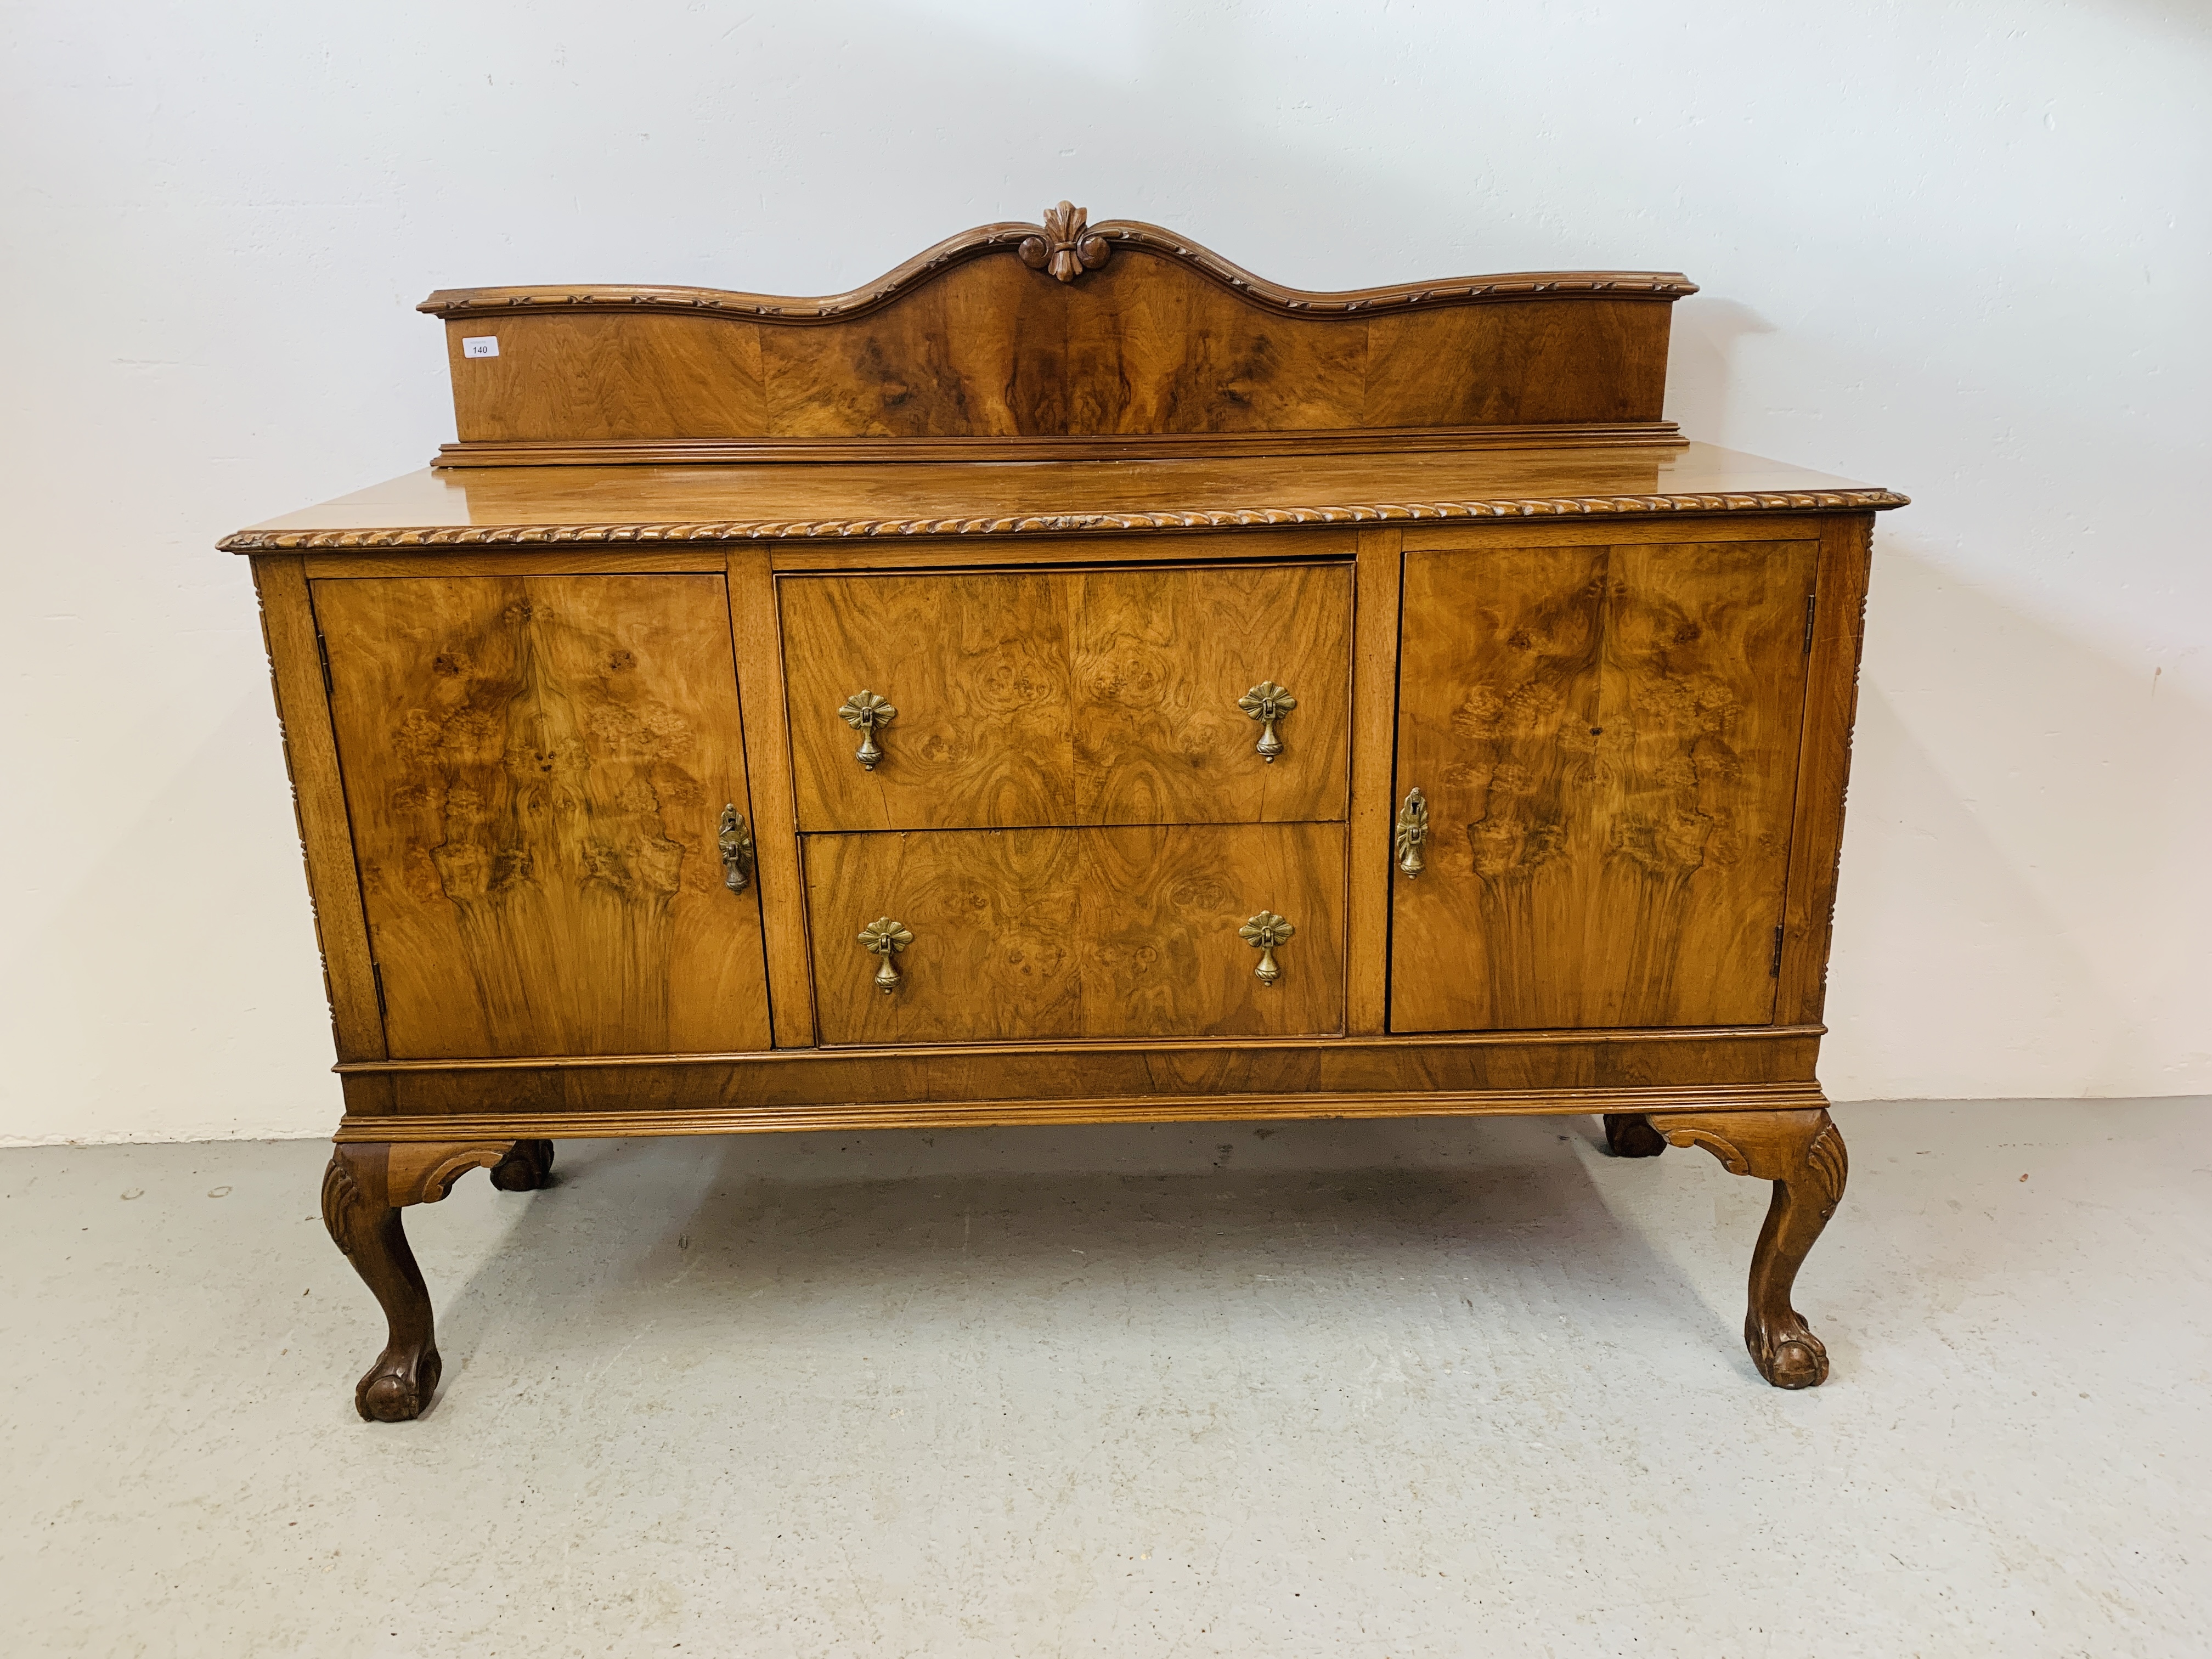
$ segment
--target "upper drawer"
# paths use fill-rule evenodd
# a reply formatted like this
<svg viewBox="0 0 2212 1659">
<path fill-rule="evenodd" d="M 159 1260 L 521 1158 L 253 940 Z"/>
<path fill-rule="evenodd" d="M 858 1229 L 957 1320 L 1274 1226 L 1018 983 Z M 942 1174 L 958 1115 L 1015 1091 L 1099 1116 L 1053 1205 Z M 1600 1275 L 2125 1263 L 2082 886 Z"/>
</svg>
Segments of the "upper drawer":
<svg viewBox="0 0 2212 1659">
<path fill-rule="evenodd" d="M 1060 825 L 1328 821 L 1344 816 L 1352 575 L 1346 565 L 1303 565 L 782 577 L 779 580 L 799 820 L 804 830 L 989 828 Z M 1262 750 L 1269 727 L 1242 705 L 1267 684 L 1281 689 L 1273 757 Z M 896 709 L 887 722 L 863 732 L 844 712 L 865 691 Z M 863 765 L 863 738 L 881 757 Z"/>
</svg>

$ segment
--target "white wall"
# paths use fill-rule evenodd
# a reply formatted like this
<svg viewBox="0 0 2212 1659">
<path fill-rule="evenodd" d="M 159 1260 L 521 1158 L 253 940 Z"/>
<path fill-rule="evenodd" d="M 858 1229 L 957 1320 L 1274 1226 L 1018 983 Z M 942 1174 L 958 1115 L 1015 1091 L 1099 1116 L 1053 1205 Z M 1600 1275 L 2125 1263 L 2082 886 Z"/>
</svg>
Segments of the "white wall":
<svg viewBox="0 0 2212 1659">
<path fill-rule="evenodd" d="M 451 431 L 439 325 L 410 309 L 432 286 L 572 280 L 666 281 L 811 293 L 848 287 L 968 223 L 1032 216 L 1057 198 L 1178 228 L 1265 274 L 1310 287 L 1561 265 L 1682 268 L 1705 288 L 1678 307 L 1670 412 L 1698 436 L 1901 489 L 1917 499 L 1881 531 L 1824 1073 L 1836 1097 L 2177 1093 L 2212 1090 L 2212 696 L 2205 536 L 2212 12 L 2139 0 L 1629 5 L 832 0 L 775 9 L 714 3 L 98 4 L 15 0 L 0 21 L 5 308 L 4 829 L 0 829 L 0 1139 L 321 1134 L 338 1109 L 307 907 L 246 570 L 210 544 L 231 528 L 419 465 Z"/>
</svg>

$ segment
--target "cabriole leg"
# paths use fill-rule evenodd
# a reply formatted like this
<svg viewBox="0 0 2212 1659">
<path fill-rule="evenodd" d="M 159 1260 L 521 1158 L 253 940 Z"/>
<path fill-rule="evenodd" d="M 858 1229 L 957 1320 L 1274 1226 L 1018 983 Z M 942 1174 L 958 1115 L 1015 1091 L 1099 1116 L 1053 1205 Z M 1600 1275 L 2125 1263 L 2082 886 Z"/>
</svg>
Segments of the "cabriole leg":
<svg viewBox="0 0 2212 1659">
<path fill-rule="evenodd" d="M 1772 1199 L 1752 1259 L 1745 1338 L 1753 1361 L 1770 1384 L 1784 1389 L 1814 1388 L 1826 1379 L 1829 1367 L 1825 1348 L 1791 1304 L 1791 1292 L 1798 1270 L 1839 1202 L 1847 1179 L 1847 1158 L 1842 1137 L 1824 1109 L 1803 1110 L 1653 1114 L 1651 1127 L 1675 1146 L 1702 1146 L 1731 1172 L 1772 1181 Z"/>
<path fill-rule="evenodd" d="M 363 1419 L 393 1422 L 414 1419 L 427 1407 L 436 1389 L 441 1369 L 427 1288 L 405 1236 L 399 1211 L 410 1205 L 442 1200 L 461 1173 L 479 1166 L 514 1171 L 512 1190 L 526 1190 L 544 1184 L 551 1156 L 550 1141 L 465 1143 L 342 1143 L 336 1146 L 322 1185 L 322 1212 L 329 1233 L 375 1297 L 388 1319 L 386 1346 L 356 1386 L 356 1405 Z"/>
</svg>

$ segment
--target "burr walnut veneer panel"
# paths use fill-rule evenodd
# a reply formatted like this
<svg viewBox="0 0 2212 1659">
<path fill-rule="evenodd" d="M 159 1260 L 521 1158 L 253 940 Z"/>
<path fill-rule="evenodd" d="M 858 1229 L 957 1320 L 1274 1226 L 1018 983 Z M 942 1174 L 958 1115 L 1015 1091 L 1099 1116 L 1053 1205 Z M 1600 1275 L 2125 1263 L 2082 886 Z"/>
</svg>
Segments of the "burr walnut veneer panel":
<svg viewBox="0 0 2212 1659">
<path fill-rule="evenodd" d="M 748 799 L 723 580 L 715 575 L 319 580 L 313 600 L 329 657 L 330 696 L 391 1054 L 395 1057 L 714 1051 L 767 1047 L 767 1006 L 757 895 L 726 889 L 715 835 L 723 805 Z"/>
<path fill-rule="evenodd" d="M 1783 922 L 1817 543 L 1735 542 L 1511 547 L 1406 555 L 1399 696 L 1399 791 L 1424 790 L 1431 821 L 1425 873 L 1395 884 L 1391 1023 L 1393 1030 L 1749 1024 L 1771 1018 Z"/>
<path fill-rule="evenodd" d="M 1341 818 L 1345 809 L 1350 678 L 1351 569 L 1345 565 L 1266 566 L 788 577 L 780 580 L 800 826 L 808 830 L 924 829 L 1070 824 L 1280 822 Z M 882 757 L 870 770 L 854 758 L 861 739 L 838 714 L 851 696 L 874 691 L 897 712 L 872 738 Z M 1281 685 L 1297 702 L 1277 724 L 1280 753 L 1271 762 L 1260 750 L 1265 730 L 1239 702 L 1263 682 Z"/>
</svg>

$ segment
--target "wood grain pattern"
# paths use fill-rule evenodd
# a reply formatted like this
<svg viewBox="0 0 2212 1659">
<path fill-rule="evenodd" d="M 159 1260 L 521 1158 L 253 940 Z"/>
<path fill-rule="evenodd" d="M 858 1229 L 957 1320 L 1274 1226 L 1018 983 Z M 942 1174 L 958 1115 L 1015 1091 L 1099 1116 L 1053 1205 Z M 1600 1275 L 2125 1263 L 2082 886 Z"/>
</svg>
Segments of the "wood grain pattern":
<svg viewBox="0 0 2212 1659">
<path fill-rule="evenodd" d="M 805 842 L 805 873 L 811 919 L 815 993 L 823 1042 L 835 1043 L 967 1041 L 1076 1036 L 1082 1029 L 1081 983 L 1077 961 L 1082 878 L 1073 830 L 1044 829 L 967 833 L 808 836 Z M 860 930 L 883 915 L 902 921 L 915 936 L 896 961 L 905 980 L 898 992 L 886 996 L 872 982 L 878 963 L 855 943 Z"/>
<path fill-rule="evenodd" d="M 374 953 L 382 973 L 390 1051 L 396 1055 L 718 1050 L 765 1046 L 769 1025 L 756 896 L 726 890 L 713 833 L 723 802 L 744 799 L 744 763 L 724 581 L 707 575 L 333 580 L 316 585 L 313 598 L 329 652 L 337 730 Z"/>
<path fill-rule="evenodd" d="M 915 441 L 1095 434 L 1196 434 L 1659 420 L 1669 306 L 1695 288 L 1676 272 L 1528 273 L 1330 294 L 1285 289 L 1156 227 L 1124 221 L 1094 228 L 1079 244 L 1097 258 L 1034 269 L 1024 247 L 1070 248 L 1046 227 L 998 224 L 955 236 L 862 290 L 812 300 L 653 286 L 441 290 L 422 307 L 447 319 L 461 453 L 477 444 L 678 441 L 714 436 L 783 440 L 785 454 L 805 454 L 803 440 Z M 500 341 L 496 357 L 465 358 L 460 342 L 489 334 Z"/>
<path fill-rule="evenodd" d="M 357 879 L 336 739 L 323 678 L 315 619 L 301 559 L 296 556 L 258 556 L 252 562 L 290 791 L 310 891 L 311 908 L 339 1060 L 383 1059 L 388 1053 L 360 884 Z"/>
<path fill-rule="evenodd" d="M 732 431 L 766 430 L 769 416 L 761 336 L 750 329 L 699 329 L 687 319 L 663 314 L 574 311 L 529 318 L 525 325 L 454 320 L 446 329 L 458 428 L 464 436 L 499 442 L 574 439 L 605 441 L 645 433 L 672 438 L 708 437 Z M 499 356 L 465 357 L 463 340 L 488 333 L 506 338 Z"/>
<path fill-rule="evenodd" d="M 1811 543 L 1567 546 L 1407 556 L 1397 788 L 1423 787 L 1431 799 L 1428 874 L 1396 882 L 1393 927 L 1392 1030 L 1748 1024 L 1772 1017 L 1771 930 L 1781 921 L 1805 670 L 1801 636 L 1814 569 Z"/>
<path fill-rule="evenodd" d="M 1352 572 L 1343 566 L 1097 571 L 1063 578 L 1073 592 L 1074 820 L 1079 824 L 1123 824 L 1291 822 L 1341 818 L 1345 811 L 1351 668 Z M 1255 751 L 1262 730 L 1237 706 L 1237 699 L 1264 680 L 1284 684 L 1298 702 L 1278 730 L 1285 751 L 1270 763 Z"/>
<path fill-rule="evenodd" d="M 953 462 L 866 463 L 836 466 L 508 467 L 443 475 L 425 470 L 241 532 L 220 544 L 232 551 L 384 550 L 593 545 L 623 547 L 763 539 L 833 542 L 951 538 L 1125 538 L 1134 532 L 1393 525 L 1428 538 L 1460 521 L 1871 511 L 1905 504 L 1901 495 L 1694 443 L 1678 450 L 1575 449 L 1144 460 L 1114 465 L 1063 461 L 997 466 Z"/>
<path fill-rule="evenodd" d="M 1814 613 L 1784 936 L 1779 966 L 1776 1019 L 1808 1022 L 1820 1019 L 1824 1006 L 1857 695 L 1864 613 L 1870 569 L 1871 516 L 1832 520 L 1822 527 L 1817 608 Z"/>
<path fill-rule="evenodd" d="M 1071 823 L 1076 811 L 1069 649 L 1071 585 L 1060 575 L 1009 573 L 779 579 L 798 817 L 803 830 L 934 829 Z M 871 772 L 854 758 L 860 738 L 836 714 L 847 699 L 866 689 L 890 699 L 898 714 L 875 735 L 885 758 Z"/>
<path fill-rule="evenodd" d="M 807 1046 L 817 1039 L 788 725 L 784 707 L 786 673 L 769 549 L 742 545 L 726 553 L 726 581 L 754 817 L 757 865 L 757 891 L 762 915 L 775 1042 L 779 1048 Z"/>
<path fill-rule="evenodd" d="M 769 551 L 774 570 L 816 573 L 876 569 L 1130 563 L 1275 562 L 1352 556 L 1362 532 L 1354 528 L 1317 525 L 1291 528 L 1184 532 L 1166 539 L 1158 535 L 991 538 L 951 542 L 848 542 L 830 544 L 804 541 L 775 544 Z M 1818 520 L 1810 520 L 1805 534 L 1818 535 Z M 465 554 L 429 554 L 424 557 L 468 557 Z M 1667 539 L 1679 538 L 1679 526 Z M 317 555 L 317 559 L 349 556 Z"/>
<path fill-rule="evenodd" d="M 807 877 L 823 1039 L 829 1043 L 939 1042 L 1189 1033 L 1206 1036 L 1286 1035 L 1342 1028 L 1342 842 L 1337 825 L 1188 826 L 807 836 Z M 1236 931 L 1253 914 L 1270 909 L 1291 918 L 1299 932 L 1279 953 L 1285 977 L 1270 988 L 1252 975 L 1257 957 Z M 915 937 L 897 959 L 904 983 L 888 997 L 872 982 L 877 963 L 854 941 L 858 931 L 879 915 L 900 921 Z"/>
<path fill-rule="evenodd" d="M 806 830 L 990 828 L 1059 824 L 1293 821 L 1340 817 L 1344 807 L 1349 684 L 1350 573 L 1340 567 L 1268 567 L 1074 573 L 1006 573 L 787 579 L 781 583 L 799 819 Z M 1285 683 L 1300 700 L 1279 732 L 1285 751 L 1271 764 L 1255 751 L 1261 732 L 1237 703 L 1256 683 Z M 854 758 L 859 739 L 836 711 L 864 688 L 890 699 L 898 714 L 875 738 L 884 758 L 871 771 Z"/>
<path fill-rule="evenodd" d="M 1352 772 L 1346 838 L 1348 941 L 1346 1031 L 1356 1036 L 1379 1034 L 1387 1029 L 1387 998 L 1393 825 L 1396 806 L 1392 793 L 1395 730 L 1402 532 L 1391 528 L 1360 531 L 1357 567 Z"/>
</svg>

